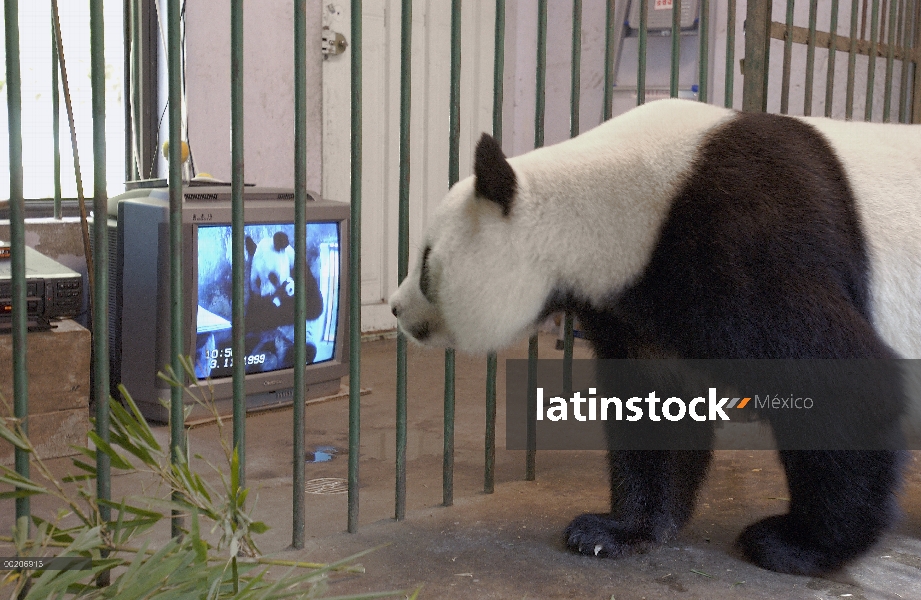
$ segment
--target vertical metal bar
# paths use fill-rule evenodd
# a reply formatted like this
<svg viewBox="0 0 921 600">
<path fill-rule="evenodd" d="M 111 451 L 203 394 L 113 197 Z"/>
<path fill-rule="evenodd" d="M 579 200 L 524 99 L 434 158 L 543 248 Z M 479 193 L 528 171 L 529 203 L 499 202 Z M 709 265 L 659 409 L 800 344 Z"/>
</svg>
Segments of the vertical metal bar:
<svg viewBox="0 0 921 600">
<path fill-rule="evenodd" d="M 141 9 L 140 0 L 131 0 L 132 18 L 132 75 L 131 79 L 132 83 L 130 94 L 125 96 L 130 99 L 132 110 L 132 122 L 133 149 L 134 179 L 140 179 L 144 177 L 142 142 L 143 119 L 141 108 L 141 76 L 142 64 L 141 57 L 142 53 L 141 46 Z"/>
<path fill-rule="evenodd" d="M 845 117 L 848 121 L 852 118 L 853 112 L 855 79 L 857 47 L 857 30 L 859 9 L 858 0 L 852 0 L 850 29 L 849 33 L 850 41 L 848 60 L 848 68 L 846 92 Z"/>
<path fill-rule="evenodd" d="M 581 76 L 580 70 L 581 62 L 581 42 L 582 4 L 581 0 L 573 0 L 572 32 L 571 88 L 570 99 L 570 137 L 578 136 L 580 129 L 579 120 Z M 563 363 L 564 389 L 568 393 L 571 389 L 574 337 L 574 315 L 567 311 L 564 315 L 563 328 L 563 351 Z M 565 385 L 568 380 L 569 386 Z"/>
<path fill-rule="evenodd" d="M 306 93 L 307 85 L 306 64 L 307 54 L 306 31 L 306 0 L 295 0 L 294 5 L 294 164 L 295 222 L 294 226 L 295 270 L 294 356 L 293 433 L 292 482 L 293 483 L 292 548 L 301 549 L 305 546 L 305 438 L 304 427 L 305 397 L 306 331 L 306 238 L 307 165 L 306 120 L 307 108 Z"/>
<path fill-rule="evenodd" d="M 360 400 L 361 282 L 361 241 L 362 113 L 362 0 L 351 0 L 351 88 L 351 167 L 349 257 L 349 347 L 350 351 L 349 374 L 349 451 L 348 474 L 348 530 L 351 534 L 357 531 L 359 510 L 359 492 L 358 488 L 360 440 Z"/>
<path fill-rule="evenodd" d="M 736 25 L 736 0 L 729 0 L 728 4 L 727 25 L 726 56 L 726 70 L 725 79 L 724 106 L 731 109 L 733 105 L 734 87 L 734 78 L 735 58 L 734 60 Z"/>
<path fill-rule="evenodd" d="M 680 28 L 681 20 L 681 0 L 673 0 L 672 9 L 671 48 L 670 92 L 670 97 L 674 98 L 678 97 L 679 83 L 680 59 L 680 38 L 681 32 Z"/>
<path fill-rule="evenodd" d="M 180 358 L 185 351 L 182 276 L 182 202 L 181 119 L 180 0 L 168 0 L 167 25 L 168 91 L 169 115 L 169 187 L 170 217 L 169 221 L 170 241 L 170 329 L 171 335 L 170 352 L 172 368 L 178 377 L 184 372 Z M 174 464 L 183 460 L 186 452 L 186 440 L 184 427 L 183 390 L 174 386 L 171 390 L 170 409 L 170 419 L 171 435 L 170 439 L 171 459 Z M 171 529 L 174 538 L 182 534 L 183 518 L 178 511 L 174 511 Z M 174 493 L 174 499 L 179 499 L 178 493 Z"/>
<path fill-rule="evenodd" d="M 919 62 L 918 53 L 921 48 L 921 1 L 916 0 L 914 7 L 914 16 L 913 20 L 914 28 L 912 49 L 915 57 L 912 67 L 913 79 L 912 99 L 910 113 L 908 120 L 912 123 L 917 123 L 921 122 L 921 69 L 919 69 Z"/>
<path fill-rule="evenodd" d="M 872 118 L 875 84 L 875 74 L 878 51 L 879 31 L 879 0 L 873 0 L 872 4 L 871 21 L 871 36 L 869 53 L 868 57 L 867 90 L 864 119 L 869 122 Z"/>
<path fill-rule="evenodd" d="M 809 30 L 807 42 L 807 54 L 806 75 L 804 95 L 804 115 L 809 117 L 812 113 L 815 57 L 815 47 L 817 11 L 817 6 L 818 0 L 810 0 L 809 25 Z"/>
<path fill-rule="evenodd" d="M 909 118 L 908 109 L 908 102 L 910 91 L 908 84 L 908 79 L 911 63 L 909 56 L 913 26 L 912 20 L 914 12 L 914 0 L 905 0 L 903 7 L 903 16 L 901 20 L 903 24 L 902 47 L 903 55 L 900 82 L 899 122 L 903 123 L 907 123 Z"/>
<path fill-rule="evenodd" d="M 826 85 L 825 108 L 825 117 L 832 117 L 834 81 L 836 58 L 836 52 L 839 0 L 832 0 L 829 33 L 830 34 Z"/>
<path fill-rule="evenodd" d="M 883 122 L 891 122 L 892 83 L 894 66 L 894 56 L 896 37 L 896 20 L 898 5 L 897 0 L 891 0 L 889 8 L 889 18 L 887 44 L 888 44 L 884 90 Z"/>
<path fill-rule="evenodd" d="M 411 51 L 412 29 L 412 0 L 402 0 L 401 17 L 401 62 L 400 85 L 400 136 L 398 246 L 398 282 L 402 283 L 408 274 L 409 236 L 410 132 L 411 100 Z M 395 519 L 405 520 L 406 489 L 407 397 L 407 375 L 406 338 L 402 330 L 397 330 L 396 413 L 396 471 L 395 494 Z"/>
<path fill-rule="evenodd" d="M 94 219 L 94 264 L 95 278 L 93 308 L 93 395 L 95 403 L 96 432 L 104 442 L 109 440 L 108 301 L 108 246 L 106 216 L 108 209 L 106 179 L 105 96 L 105 72 L 103 0 L 90 0 L 91 81 L 92 87 L 94 185 L 94 213 L 103 217 Z M 106 500 L 111 499 L 110 458 L 103 452 L 97 452 L 97 465 L 96 492 L 98 498 Z M 99 506 L 102 521 L 110 520 L 110 508 L 104 504 Z"/>
<path fill-rule="evenodd" d="M 495 431 L 496 413 L 496 392 L 497 358 L 496 353 L 489 353 L 487 357 L 486 390 L 486 414 L 484 492 L 493 494 L 495 487 L 495 453 L 496 435 Z M 496 0 L 494 45 L 493 104 L 493 136 L 501 146 L 502 138 L 502 115 L 504 92 L 504 51 L 505 29 L 505 0 Z"/>
<path fill-rule="evenodd" d="M 536 78 L 535 101 L 535 148 L 541 148 L 544 144 L 546 77 L 547 31 L 547 0 L 538 0 L 538 7 Z M 529 376 L 532 371 L 536 372 L 538 353 L 538 337 L 536 333 L 529 340 L 528 370 L 529 374 L 528 388 L 529 400 L 527 431 L 528 447 L 526 453 L 526 480 L 535 480 L 536 446 L 536 420 L 530 417 L 533 403 L 530 399 L 535 392 L 536 379 Z"/>
<path fill-rule="evenodd" d="M 766 111 L 767 93 L 767 78 L 769 67 L 769 46 L 770 40 L 769 33 L 772 4 L 771 0 L 747 0 L 746 32 L 745 39 L 745 63 L 743 83 L 743 110 L 750 112 L 762 112 Z"/>
<path fill-rule="evenodd" d="M 795 0 L 787 0 L 784 42 L 784 44 L 781 87 L 780 114 L 789 114 L 789 98 L 791 74 L 792 51 L 793 41 L 793 31 Z"/>
<path fill-rule="evenodd" d="M 639 0 L 640 4 L 640 20 L 638 36 L 638 62 L 637 85 L 637 105 L 641 105 L 645 103 L 645 99 L 647 60 L 648 24 L 648 0 Z"/>
<path fill-rule="evenodd" d="M 710 9 L 709 4 L 709 0 L 701 0 L 700 6 L 699 25 L 698 31 L 699 37 L 699 63 L 698 100 L 705 103 L 708 102 L 709 82 L 709 14 Z"/>
<path fill-rule="evenodd" d="M 133 26 L 131 5 L 133 0 L 122 0 L 123 20 L 123 37 L 122 41 L 123 53 L 123 78 L 122 82 L 123 88 L 123 118 L 125 126 L 124 137 L 124 181 L 129 181 L 133 179 L 132 142 L 132 121 L 133 117 L 129 100 L 131 88 L 131 69 L 132 63 L 131 56 L 132 32 Z"/>
<path fill-rule="evenodd" d="M 528 386 L 527 391 L 528 395 L 527 414 L 526 447 L 526 480 L 531 481 L 536 480 L 536 388 L 538 353 L 538 338 L 535 334 L 529 339 L 528 354 Z"/>
<path fill-rule="evenodd" d="M 453 186 L 459 179 L 460 106 L 461 33 L 461 22 L 462 4 L 461 0 L 452 0 L 451 9 L 450 95 L 449 136 L 449 186 Z M 444 420 L 443 487 L 443 505 L 448 506 L 453 505 L 454 432 L 455 402 L 455 351 L 449 348 L 445 353 Z"/>
<path fill-rule="evenodd" d="M 613 64 L 614 42 L 614 14 L 615 4 L 614 0 L 607 0 L 606 5 L 605 28 L 604 82 L 603 105 L 602 121 L 610 119 L 612 115 L 613 93 Z"/>
<path fill-rule="evenodd" d="M 233 0 L 230 7 L 231 59 L 231 155 L 232 253 L 232 329 L 234 341 L 232 355 L 235 359 L 233 363 L 233 445 L 238 457 L 238 478 L 240 489 L 245 487 L 246 457 L 245 438 L 246 415 L 245 398 L 245 369 L 246 363 L 244 301 L 244 259 L 245 253 L 244 214 L 244 183 L 245 179 L 243 82 L 244 78 L 244 34 L 243 30 L 244 0 Z"/>
<path fill-rule="evenodd" d="M 60 143 L 60 120 L 59 67 L 57 43 L 55 30 L 54 15 L 52 14 L 51 30 L 52 60 L 52 119 L 53 141 L 53 167 L 54 189 L 54 219 L 62 219 L 61 192 L 61 166 Z"/>
<path fill-rule="evenodd" d="M 11 319 L 13 354 L 13 382 L 14 416 L 19 419 L 24 433 L 28 431 L 27 321 L 25 249 L 22 138 L 22 114 L 18 0 L 5 0 L 4 6 L 7 102 L 9 130 L 10 212 L 12 311 Z M 30 502 L 28 496 L 15 499 L 16 528 L 22 525 L 26 530 L 19 533 L 29 535 Z M 17 447 L 13 450 L 16 473 L 28 478 L 30 471 L 28 452 Z"/>
</svg>

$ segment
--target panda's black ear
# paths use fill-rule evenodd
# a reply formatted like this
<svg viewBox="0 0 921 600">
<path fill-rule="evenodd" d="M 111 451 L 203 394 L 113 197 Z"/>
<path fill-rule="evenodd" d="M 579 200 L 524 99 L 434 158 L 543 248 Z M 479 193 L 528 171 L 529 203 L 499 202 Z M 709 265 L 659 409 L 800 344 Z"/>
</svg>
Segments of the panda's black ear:
<svg viewBox="0 0 921 600">
<path fill-rule="evenodd" d="M 517 181 L 515 173 L 502 151 L 500 144 L 490 135 L 483 133 L 476 147 L 474 164 L 475 190 L 477 194 L 498 204 L 502 209 L 504 217 L 509 214 L 513 198 L 517 189 Z"/>
<path fill-rule="evenodd" d="M 257 245 L 250 236 L 246 236 L 245 241 L 245 248 L 251 259 L 255 253 Z"/>
</svg>

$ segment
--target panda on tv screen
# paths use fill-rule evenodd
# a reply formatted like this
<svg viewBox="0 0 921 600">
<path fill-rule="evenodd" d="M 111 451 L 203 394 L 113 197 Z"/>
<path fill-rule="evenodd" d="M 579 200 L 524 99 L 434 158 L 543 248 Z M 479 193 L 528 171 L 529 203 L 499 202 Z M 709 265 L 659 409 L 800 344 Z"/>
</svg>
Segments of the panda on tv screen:
<svg viewBox="0 0 921 600">
<path fill-rule="evenodd" d="M 290 223 L 245 225 L 244 305 L 245 325 L 245 373 L 269 372 L 293 367 L 294 347 L 294 225 Z M 232 241 L 230 224 L 197 227 L 198 259 L 198 294 L 195 372 L 198 379 L 232 377 L 233 356 L 232 319 Z M 307 223 L 306 232 L 306 365 L 333 359 L 335 349 L 339 293 L 339 231 L 337 222 Z"/>
</svg>

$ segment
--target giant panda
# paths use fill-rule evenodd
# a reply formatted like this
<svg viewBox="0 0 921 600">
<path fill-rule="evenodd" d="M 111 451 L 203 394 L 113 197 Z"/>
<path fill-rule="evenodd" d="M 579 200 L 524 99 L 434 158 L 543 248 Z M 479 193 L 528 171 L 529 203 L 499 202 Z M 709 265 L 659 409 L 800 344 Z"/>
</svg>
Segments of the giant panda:
<svg viewBox="0 0 921 600">
<path fill-rule="evenodd" d="M 416 342 L 474 353 L 499 350 L 529 334 L 552 312 L 568 309 L 576 315 L 598 358 L 921 358 L 921 128 L 906 125 L 857 123 L 740 112 L 684 100 L 663 100 L 646 104 L 565 142 L 506 159 L 497 141 L 484 133 L 475 150 L 473 176 L 454 184 L 432 217 L 414 268 L 389 301 L 401 329 Z M 765 569 L 814 576 L 836 570 L 868 550 L 893 521 L 904 453 L 897 445 L 880 451 L 779 451 L 790 493 L 789 512 L 753 523 L 741 533 L 736 543 L 744 556 Z M 566 546 L 581 554 L 616 557 L 646 550 L 673 537 L 689 519 L 713 451 L 620 451 L 613 444 L 609 453 L 612 496 L 610 513 L 578 515 L 565 531 Z M 875 397 L 857 409 L 871 411 L 877 405 L 897 417 L 900 398 Z M 878 433 L 889 440 L 899 438 L 894 419 Z M 772 421 L 776 436 L 785 424 Z"/>
<path fill-rule="evenodd" d="M 246 277 L 248 284 L 245 302 L 245 317 L 247 337 L 245 346 L 247 355 L 265 354 L 265 361 L 260 363 L 267 372 L 286 365 L 288 351 L 293 343 L 293 330 L 295 305 L 293 276 L 295 252 L 285 231 L 279 230 L 256 241 L 250 236 L 245 237 L 245 246 L 247 254 Z M 318 282 L 309 269 L 306 269 L 305 280 L 306 320 L 314 320 L 322 314 L 323 301 Z M 306 351 L 306 362 L 312 362 L 316 355 L 316 347 L 308 341 Z"/>
</svg>

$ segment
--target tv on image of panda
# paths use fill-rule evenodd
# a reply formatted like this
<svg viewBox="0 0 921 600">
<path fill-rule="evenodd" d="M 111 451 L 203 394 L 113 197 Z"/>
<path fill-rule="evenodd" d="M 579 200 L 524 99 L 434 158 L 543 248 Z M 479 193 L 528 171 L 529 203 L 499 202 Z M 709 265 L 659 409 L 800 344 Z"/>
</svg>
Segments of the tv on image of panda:
<svg viewBox="0 0 921 600">
<path fill-rule="evenodd" d="M 244 305 L 246 373 L 268 372 L 293 367 L 294 319 L 294 223 L 245 225 Z M 230 225 L 198 227 L 198 295 L 195 373 L 200 379 L 231 377 L 233 364 L 232 309 L 232 234 Z M 306 364 L 331 360 L 335 350 L 339 293 L 339 232 L 337 223 L 307 223 L 305 292 L 306 304 Z"/>
</svg>

